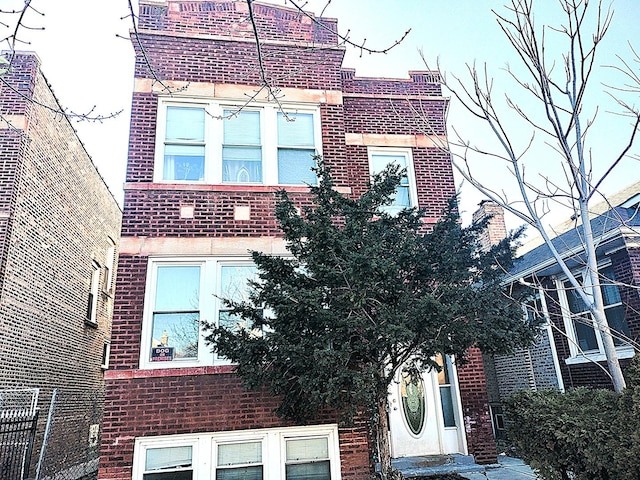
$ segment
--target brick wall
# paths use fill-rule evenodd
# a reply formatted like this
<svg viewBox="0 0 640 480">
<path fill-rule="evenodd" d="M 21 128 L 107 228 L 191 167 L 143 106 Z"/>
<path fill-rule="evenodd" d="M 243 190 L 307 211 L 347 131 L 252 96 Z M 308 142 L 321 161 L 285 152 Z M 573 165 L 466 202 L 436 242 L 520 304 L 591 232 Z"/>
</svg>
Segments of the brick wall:
<svg viewBox="0 0 640 480">
<path fill-rule="evenodd" d="M 278 405 L 278 399 L 257 391 L 248 391 L 242 387 L 240 380 L 235 374 L 195 375 L 188 376 L 171 374 L 156 376 L 149 378 L 122 379 L 109 383 L 105 408 L 105 421 L 99 479 L 120 479 L 131 478 L 131 466 L 133 462 L 133 445 L 135 438 L 140 437 L 171 434 L 247 430 L 292 426 L 297 424 L 279 417 L 273 412 Z M 368 424 L 365 418 L 357 418 L 352 426 L 339 428 L 339 435 L 342 475 L 344 479 L 369 479 Z M 317 417 L 312 424 L 336 423 L 338 417 L 330 412 Z"/>
<path fill-rule="evenodd" d="M 466 357 L 467 363 L 458 367 L 460 393 L 469 453 L 474 455 L 476 463 L 488 464 L 497 462 L 495 442 L 491 425 L 488 396 L 482 354 L 479 349 L 474 347 L 468 350 Z"/>
<path fill-rule="evenodd" d="M 58 457 L 60 469 L 85 460 L 90 423 L 100 423 L 104 386 L 102 364 L 103 344 L 109 340 L 112 300 L 108 294 L 100 293 L 96 327 L 85 324 L 92 270 L 92 259 L 103 267 L 110 240 L 119 240 L 120 210 L 67 119 L 23 98 L 19 99 L 0 87 L 0 113 L 21 116 L 12 118 L 25 129 L 0 126 L 0 143 L 3 147 L 0 160 L 0 216 L 2 264 L 0 290 L 0 342 L 1 360 L 0 389 L 20 387 L 41 388 L 41 421 L 38 438 L 42 438 L 49 400 L 53 389 L 58 388 L 62 399 L 67 399 L 64 408 L 67 424 L 54 429 L 48 449 L 48 458 Z M 14 57 L 12 73 L 5 78 L 10 83 L 14 83 L 36 102 L 58 109 L 58 104 L 39 68 L 39 61 L 34 54 L 21 54 Z"/>
</svg>

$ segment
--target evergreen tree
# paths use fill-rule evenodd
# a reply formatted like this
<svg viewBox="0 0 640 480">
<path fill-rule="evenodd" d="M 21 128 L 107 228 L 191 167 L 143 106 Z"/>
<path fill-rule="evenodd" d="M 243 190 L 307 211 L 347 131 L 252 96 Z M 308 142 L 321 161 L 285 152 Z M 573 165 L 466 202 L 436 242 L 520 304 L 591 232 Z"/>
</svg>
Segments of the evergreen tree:
<svg viewBox="0 0 640 480">
<path fill-rule="evenodd" d="M 319 184 L 310 188 L 315 202 L 300 214 L 284 191 L 279 192 L 276 214 L 291 254 L 290 258 L 251 252 L 260 277 L 253 285 L 249 303 L 226 302 L 248 328 L 212 328 L 207 341 L 221 354 L 237 363 L 237 372 L 249 388 L 266 387 L 281 398 L 278 414 L 303 421 L 325 408 L 339 409 L 347 421 L 358 411 L 369 412 L 383 478 L 392 478 L 387 432 L 387 391 L 397 371 L 408 364 L 419 371 L 439 367 L 433 358 L 438 354 L 455 355 L 457 363 L 464 361 L 465 351 L 475 344 L 487 352 L 509 352 L 532 341 L 535 329 L 525 323 L 520 305 L 502 291 L 500 280 L 503 271 L 512 264 L 511 238 L 483 253 L 477 239 L 486 224 L 462 228 L 453 203 L 430 232 L 422 220 L 423 211 L 408 208 L 395 215 L 384 213 L 404 172 L 392 167 L 373 178 L 369 190 L 357 199 L 348 198 L 336 191 L 330 173 L 319 158 Z"/>
</svg>

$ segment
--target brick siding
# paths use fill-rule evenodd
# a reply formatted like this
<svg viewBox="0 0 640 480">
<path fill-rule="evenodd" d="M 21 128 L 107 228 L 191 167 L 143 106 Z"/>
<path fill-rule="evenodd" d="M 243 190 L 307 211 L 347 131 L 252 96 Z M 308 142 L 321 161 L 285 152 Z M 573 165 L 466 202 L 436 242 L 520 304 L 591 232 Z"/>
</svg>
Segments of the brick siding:
<svg viewBox="0 0 640 480">
<path fill-rule="evenodd" d="M 65 423 L 59 422 L 52 432 L 46 458 L 58 458 L 58 468 L 65 468 L 82 461 L 88 447 L 89 423 L 100 423 L 104 391 L 102 364 L 103 344 L 109 340 L 112 300 L 108 294 L 100 293 L 96 327 L 85 323 L 94 258 L 103 268 L 110 240 L 118 242 L 121 212 L 68 120 L 36 103 L 58 109 L 59 105 L 43 75 L 39 72 L 39 61 L 35 55 L 26 53 L 14 56 L 11 72 L 4 79 L 27 97 L 18 97 L 8 87 L 0 86 L 0 112 L 4 115 L 24 115 L 24 129 L 0 125 L 0 313 L 0 342 L 1 360 L 0 389 L 27 387 L 41 389 L 39 408 L 47 413 L 53 388 L 59 388 L 60 398 L 64 398 Z M 45 413 L 40 416 L 36 454 L 43 434 Z"/>
<path fill-rule="evenodd" d="M 333 33 L 317 26 L 291 9 L 254 4 L 263 50 L 265 72 L 277 87 L 305 94 L 324 91 L 320 105 L 322 152 L 337 185 L 355 197 L 361 195 L 367 187 L 369 168 L 367 145 L 345 140 L 350 135 L 377 135 L 387 141 L 402 137 L 412 149 L 420 207 L 425 207 L 430 223 L 439 217 L 455 191 L 450 155 L 433 146 L 415 143 L 417 138 L 444 136 L 446 102 L 436 76 L 428 72 L 410 72 L 408 79 L 362 79 L 341 66 L 344 53 Z M 278 400 L 240 388 L 239 380 L 222 367 L 198 367 L 178 372 L 169 369 L 140 371 L 140 345 L 148 262 L 153 252 L 123 252 L 118 269 L 119 285 L 114 309 L 111 353 L 102 454 L 99 479 L 130 479 L 134 439 L 140 436 L 275 427 L 288 425 L 272 413 Z M 263 238 L 281 236 L 273 214 L 276 188 L 271 186 L 154 183 L 154 169 L 158 100 L 162 88 L 157 81 L 150 91 L 141 86 L 133 95 L 122 232 L 123 238 L 170 240 L 182 245 L 199 238 Z M 216 92 L 226 86 L 247 86 L 247 92 L 258 90 L 262 80 L 257 65 L 257 51 L 247 18 L 246 3 L 217 0 L 208 2 L 169 1 L 155 6 L 141 1 L 139 29 L 145 57 L 134 39 L 137 56 L 135 74 L 139 85 L 156 75 L 161 82 L 185 82 L 199 91 L 211 91 L 211 98 L 222 100 Z M 481 400 L 483 386 L 482 371 L 469 369 L 461 394 L 470 422 L 468 431 L 475 437 L 469 449 L 483 461 L 496 461 L 493 439 L 483 434 L 490 424 L 485 400 Z M 363 419 L 357 419 L 356 425 L 338 429 L 343 479 L 367 479 L 371 472 L 369 426 Z M 289 194 L 298 206 L 308 205 L 311 199 L 305 187 L 292 187 Z M 235 206 L 250 206 L 250 220 L 235 220 Z M 193 218 L 180 218 L 180 207 L 193 206 Z M 320 19 L 332 29 L 338 28 L 334 19 Z M 320 421 L 335 423 L 338 417 L 329 415 Z M 423 118 L 425 111 L 430 118 L 426 126 Z M 407 147 L 406 142 L 392 145 Z"/>
</svg>

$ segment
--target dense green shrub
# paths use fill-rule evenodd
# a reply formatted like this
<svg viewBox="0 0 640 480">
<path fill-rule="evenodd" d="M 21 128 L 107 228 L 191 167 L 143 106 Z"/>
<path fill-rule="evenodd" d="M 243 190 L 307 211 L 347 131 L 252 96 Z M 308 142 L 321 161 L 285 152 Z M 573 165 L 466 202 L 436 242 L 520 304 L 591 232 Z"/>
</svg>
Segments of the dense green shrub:
<svg viewBox="0 0 640 480">
<path fill-rule="evenodd" d="M 593 390 L 579 388 L 563 393 L 556 391 L 522 391 L 514 395 L 506 402 L 509 438 L 517 449 L 517 453 L 547 480 L 611 480 L 619 478 L 615 475 L 616 466 L 610 448 L 617 436 L 616 428 L 618 413 L 618 395 L 608 390 Z"/>
<path fill-rule="evenodd" d="M 620 395 L 607 390 L 577 388 L 564 393 L 556 391 L 522 391 L 510 397 L 506 403 L 509 438 L 515 447 L 518 455 L 539 471 L 540 476 L 546 480 L 640 480 L 640 354 L 636 356 L 625 370 L 628 386 Z"/>
</svg>

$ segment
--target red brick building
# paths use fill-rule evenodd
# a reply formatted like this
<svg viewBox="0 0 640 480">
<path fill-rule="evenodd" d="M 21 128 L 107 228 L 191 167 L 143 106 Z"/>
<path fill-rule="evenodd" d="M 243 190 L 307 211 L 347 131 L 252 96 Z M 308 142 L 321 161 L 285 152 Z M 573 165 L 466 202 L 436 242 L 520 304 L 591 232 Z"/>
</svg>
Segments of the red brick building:
<svg viewBox="0 0 640 480">
<path fill-rule="evenodd" d="M 34 53 L 15 53 L 0 83 L 0 420 L 29 408 L 26 389 L 38 389 L 39 420 L 31 465 L 33 473 L 45 430 L 45 424 L 53 390 L 58 392 L 48 444 L 41 468 L 42 478 L 59 473 L 69 480 L 97 470 L 99 435 L 104 397 L 104 382 L 113 304 L 114 274 L 120 230 L 121 210 L 90 158 L 69 120 L 60 113 L 61 107 L 40 69 L 40 61 Z M 20 445 L 7 453 L 7 447 L 17 440 L 0 434 L 1 478 L 20 478 L 15 462 Z"/>
<path fill-rule="evenodd" d="M 100 479 L 223 478 L 285 478 L 366 479 L 371 471 L 369 428 L 365 421 L 343 428 L 335 418 L 320 418 L 312 425 L 291 425 L 273 414 L 277 399 L 243 389 L 229 362 L 210 351 L 201 338 L 200 322 L 229 322 L 218 296 L 243 295 L 245 280 L 254 273 L 247 250 L 287 254 L 273 215 L 276 189 L 285 188 L 300 205 L 310 202 L 307 183 L 314 183 L 312 155 L 320 153 L 331 168 L 338 189 L 356 197 L 364 192 L 371 174 L 392 162 L 406 167 L 409 175 L 398 191 L 396 206 L 419 205 L 427 210 L 427 223 L 434 223 L 455 191 L 449 155 L 437 148 L 445 138 L 445 100 L 436 73 L 411 71 L 407 79 L 360 78 L 342 66 L 344 48 L 339 45 L 336 20 L 304 15 L 293 9 L 253 3 L 251 16 L 246 1 L 140 1 L 138 36 L 132 40 L 137 53 L 119 270 L 119 283 L 115 309 L 100 471 Z M 472 452 L 480 462 L 496 461 L 482 365 L 478 352 L 471 352 L 472 363 L 460 372 L 448 361 L 445 375 L 425 374 L 419 397 L 409 399 L 399 384 L 392 387 L 391 438 L 395 456 Z M 427 413 L 416 423 L 407 421 L 410 400 L 421 401 Z M 257 26 L 262 62 L 261 69 L 251 18 Z M 277 89 L 275 99 L 265 87 L 265 81 Z"/>
</svg>

